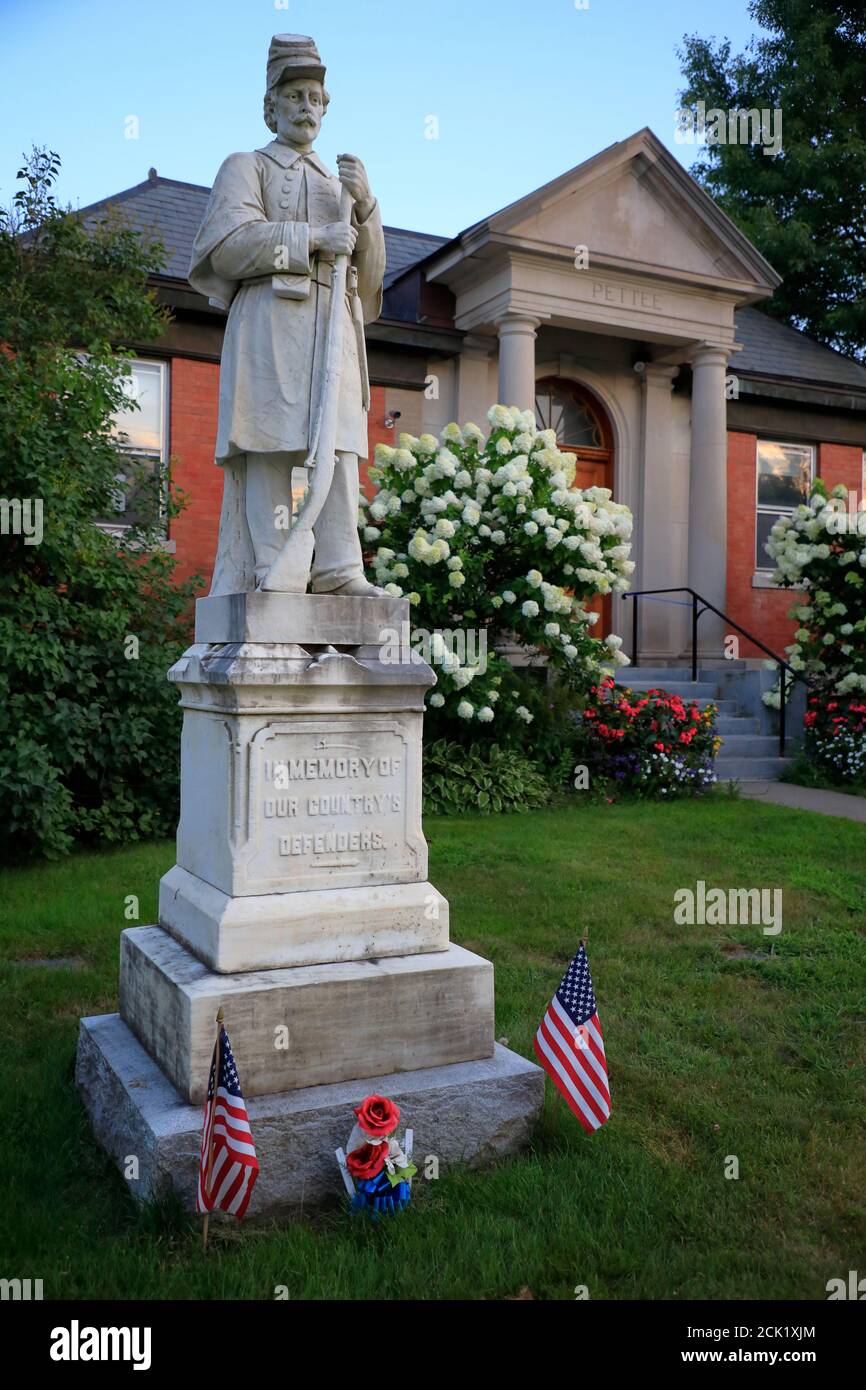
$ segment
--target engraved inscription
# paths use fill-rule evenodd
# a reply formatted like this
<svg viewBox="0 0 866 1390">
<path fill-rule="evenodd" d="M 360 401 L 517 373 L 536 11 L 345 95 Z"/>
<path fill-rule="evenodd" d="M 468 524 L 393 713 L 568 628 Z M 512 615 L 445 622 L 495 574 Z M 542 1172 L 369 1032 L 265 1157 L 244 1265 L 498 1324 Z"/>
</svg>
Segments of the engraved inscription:
<svg viewBox="0 0 866 1390">
<path fill-rule="evenodd" d="M 310 732 L 275 735 L 260 753 L 261 813 L 270 853 L 304 871 L 354 867 L 379 871 L 392 853 L 403 853 L 406 837 L 406 758 L 404 741 L 394 732 L 379 730 L 357 730 L 347 740 L 345 735 L 324 736 Z"/>
<path fill-rule="evenodd" d="M 591 294 L 593 300 L 609 304 L 620 305 L 628 308 L 652 311 L 662 311 L 661 296 L 655 292 L 617 284 L 613 284 L 597 279 L 592 281 Z"/>
</svg>

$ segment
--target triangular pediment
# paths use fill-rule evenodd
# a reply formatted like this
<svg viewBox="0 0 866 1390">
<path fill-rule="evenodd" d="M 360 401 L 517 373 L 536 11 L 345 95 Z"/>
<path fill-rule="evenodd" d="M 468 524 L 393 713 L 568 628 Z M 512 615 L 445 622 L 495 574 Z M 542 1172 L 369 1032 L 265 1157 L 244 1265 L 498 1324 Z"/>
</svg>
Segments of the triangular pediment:
<svg viewBox="0 0 866 1390">
<path fill-rule="evenodd" d="M 582 244 L 589 248 L 591 263 L 727 289 L 745 300 L 771 293 L 781 279 L 770 265 L 650 130 L 646 129 L 604 151 L 462 233 L 451 245 L 477 250 L 481 244 L 503 243 L 535 253 L 569 253 Z"/>
</svg>

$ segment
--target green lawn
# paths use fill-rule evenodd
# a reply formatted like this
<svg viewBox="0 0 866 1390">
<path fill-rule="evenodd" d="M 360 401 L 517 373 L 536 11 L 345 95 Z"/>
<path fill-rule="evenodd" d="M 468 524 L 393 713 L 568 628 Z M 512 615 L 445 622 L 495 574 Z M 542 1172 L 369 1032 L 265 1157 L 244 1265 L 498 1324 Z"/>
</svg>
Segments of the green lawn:
<svg viewBox="0 0 866 1390">
<path fill-rule="evenodd" d="M 410 1212 L 378 1229 L 334 1211 L 280 1228 L 217 1231 L 208 1260 L 202 1259 L 197 1225 L 172 1210 L 138 1210 L 90 1136 L 72 1081 L 78 1017 L 115 1009 L 118 945 L 126 895 L 139 895 L 142 923 L 154 920 L 158 877 L 174 860 L 169 843 L 98 855 L 2 875 L 0 978 L 9 1100 L 3 1133 L 4 1275 L 44 1279 L 45 1298 L 273 1298 L 275 1285 L 287 1285 L 292 1298 L 504 1298 L 528 1288 L 535 1298 L 568 1299 L 584 1283 L 592 1298 L 822 1299 L 827 1280 L 865 1267 L 866 1191 L 863 1156 L 866 1107 L 866 827 L 717 795 L 700 804 L 586 806 L 490 819 L 430 820 L 431 879 L 451 900 L 453 938 L 496 964 L 497 1034 L 526 1056 L 540 1016 L 585 928 L 612 1078 L 613 1117 L 605 1129 L 588 1138 L 565 1109 L 549 1106 L 529 1152 L 488 1172 L 447 1171 L 438 1182 L 417 1182 Z M 674 926 L 673 892 L 702 878 L 711 886 L 784 887 L 784 930 L 773 940 L 758 927 Z M 739 1180 L 723 1176 L 728 1154 L 739 1157 Z"/>
</svg>

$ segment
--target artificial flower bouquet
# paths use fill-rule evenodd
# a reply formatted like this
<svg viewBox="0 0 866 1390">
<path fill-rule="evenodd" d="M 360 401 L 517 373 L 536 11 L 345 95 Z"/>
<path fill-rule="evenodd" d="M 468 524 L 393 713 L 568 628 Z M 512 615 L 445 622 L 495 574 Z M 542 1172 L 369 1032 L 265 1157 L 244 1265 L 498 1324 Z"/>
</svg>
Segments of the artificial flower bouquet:
<svg viewBox="0 0 866 1390">
<path fill-rule="evenodd" d="M 376 1219 L 381 1215 L 392 1214 L 408 1205 L 411 1193 L 411 1181 L 418 1170 L 411 1159 L 411 1131 L 407 1131 L 406 1150 L 397 1141 L 396 1132 L 400 1117 L 400 1109 L 390 1098 L 370 1094 L 354 1111 L 356 1121 L 346 1146 L 344 1164 L 354 1189 L 351 1201 L 352 1211 L 364 1212 Z M 342 1150 L 337 1153 L 338 1161 L 343 1168 Z"/>
</svg>

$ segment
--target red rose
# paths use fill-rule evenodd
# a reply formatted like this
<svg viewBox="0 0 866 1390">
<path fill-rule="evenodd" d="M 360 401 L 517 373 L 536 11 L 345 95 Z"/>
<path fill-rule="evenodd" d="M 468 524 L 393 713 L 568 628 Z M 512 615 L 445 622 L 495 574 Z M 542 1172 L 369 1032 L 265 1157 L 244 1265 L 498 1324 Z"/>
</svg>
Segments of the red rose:
<svg viewBox="0 0 866 1390">
<path fill-rule="evenodd" d="M 387 1145 L 383 1143 L 377 1144 L 367 1143 L 354 1150 L 346 1156 L 346 1164 L 349 1172 L 355 1179 L 371 1179 L 379 1173 L 384 1166 L 387 1153 Z"/>
<path fill-rule="evenodd" d="M 375 1094 L 365 1098 L 361 1105 L 354 1110 L 360 1128 L 368 1134 L 377 1137 L 389 1135 L 395 1131 L 400 1117 L 400 1109 L 394 1102 L 387 1098 Z"/>
</svg>

